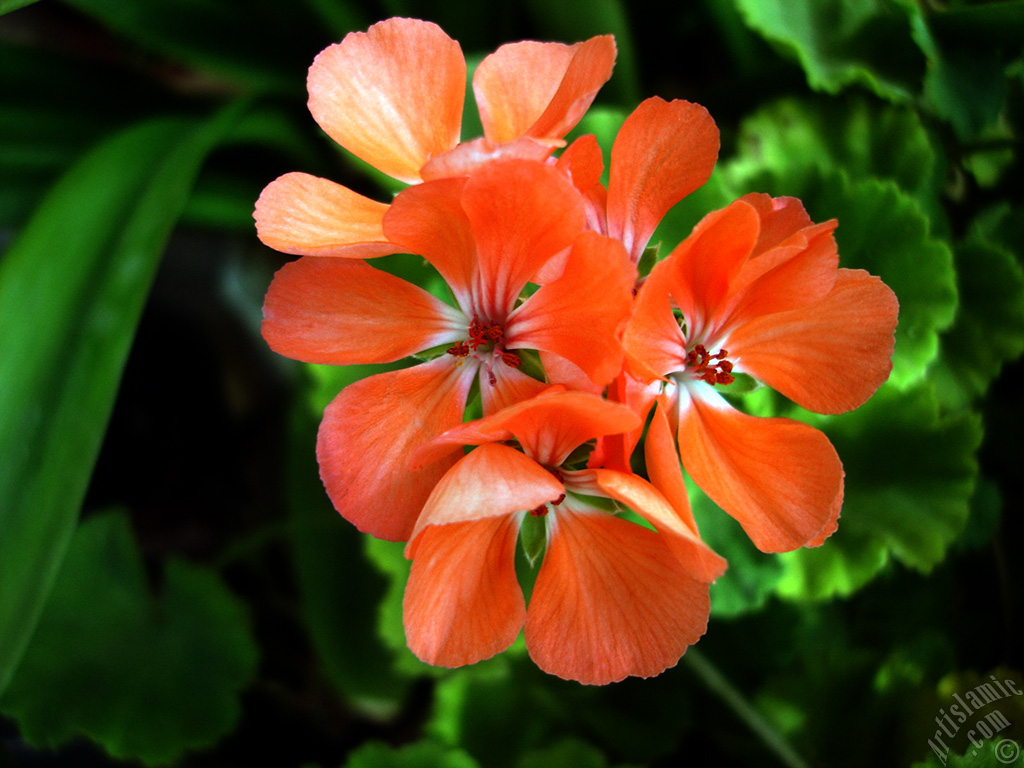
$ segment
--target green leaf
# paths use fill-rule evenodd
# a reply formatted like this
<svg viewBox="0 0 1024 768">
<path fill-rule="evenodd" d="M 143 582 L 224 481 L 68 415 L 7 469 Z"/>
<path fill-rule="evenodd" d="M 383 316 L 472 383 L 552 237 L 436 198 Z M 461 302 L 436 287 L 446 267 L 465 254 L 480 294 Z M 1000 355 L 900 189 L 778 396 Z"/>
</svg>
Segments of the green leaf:
<svg viewBox="0 0 1024 768">
<path fill-rule="evenodd" d="M 999 52 L 990 46 L 976 47 L 964 47 L 958 44 L 944 45 L 932 40 L 925 24 L 919 24 L 917 36 L 923 49 L 929 52 L 929 66 L 924 83 L 923 95 L 930 111 L 951 124 L 960 138 L 972 138 L 995 122 L 1006 99 L 1007 85 L 1004 73 L 1005 65 Z"/>
<path fill-rule="evenodd" d="M 0 15 L 5 14 L 17 9 L 32 4 L 38 0 L 0 0 Z"/>
<path fill-rule="evenodd" d="M 1024 270 L 1009 251 L 988 240 L 976 229 L 966 240 L 954 249 L 957 268 L 957 279 L 960 304 L 954 325 L 942 336 L 942 354 L 929 373 L 929 378 L 936 386 L 944 403 L 951 408 L 962 408 L 971 404 L 984 395 L 989 385 L 999 373 L 1003 365 L 1024 353 Z"/>
<path fill-rule="evenodd" d="M 968 517 L 978 471 L 976 455 L 982 436 L 980 418 L 971 411 L 942 416 L 934 390 L 925 383 L 905 393 L 886 386 L 859 410 L 842 416 L 807 418 L 829 436 L 842 460 L 846 474 L 846 490 L 838 531 L 819 548 L 800 550 L 780 556 L 786 570 L 777 586 L 779 594 L 790 599 L 823 598 L 851 593 L 875 576 L 891 557 L 916 570 L 929 571 L 944 558 L 949 546 L 961 531 Z"/>
<path fill-rule="evenodd" d="M 532 750 L 525 753 L 515 768 L 608 768 L 608 763 L 604 753 L 582 740 L 569 738 L 560 741 L 555 745 L 541 749 Z"/>
<path fill-rule="evenodd" d="M 853 180 L 869 177 L 892 180 L 904 191 L 919 197 L 934 192 L 937 153 L 916 111 L 908 108 L 876 103 L 859 97 L 843 99 L 785 99 L 768 104 L 743 121 L 740 129 L 738 159 L 732 164 L 731 173 L 749 177 L 767 170 L 791 184 L 802 187 L 812 183 L 815 172 L 843 170 Z"/>
<path fill-rule="evenodd" d="M 319 479 L 314 452 L 316 424 L 304 411 L 294 416 L 289 451 L 288 486 L 288 507 L 294 523 L 289 540 L 294 554 L 292 558 L 306 623 L 325 672 L 343 698 L 367 717 L 383 721 L 396 715 L 407 692 L 408 680 L 396 674 L 393 669 L 395 653 L 380 640 L 378 629 L 378 606 L 389 584 L 363 553 L 363 535 L 334 510 Z"/>
<path fill-rule="evenodd" d="M 331 42 L 322 31 L 322 21 L 303 4 L 285 4 L 263 0 L 212 3 L 174 0 L 62 0 L 113 33 L 201 73 L 196 79 L 203 87 L 214 90 L 263 91 L 300 96 L 305 81 L 304 74 L 317 50 Z"/>
<path fill-rule="evenodd" d="M 895 101 L 908 101 L 918 93 L 924 72 L 924 58 L 911 39 L 910 13 L 902 5 L 880 0 L 735 0 L 747 24 L 766 38 L 782 46 L 799 60 L 813 89 L 835 94 L 847 86 L 858 84 L 869 88 L 881 97 Z"/>
<path fill-rule="evenodd" d="M 984 129 L 994 124 L 1002 109 L 1008 92 L 1005 71 L 1007 61 L 1020 56 L 1020 40 L 1024 30 L 1024 3 L 1015 2 L 987 3 L 950 10 L 940 10 L 925 14 L 917 4 L 903 2 L 913 15 L 913 37 L 928 59 L 923 95 L 932 112 L 950 123 L 961 138 L 975 137 Z"/>
<path fill-rule="evenodd" d="M 687 484 L 694 516 L 698 521 L 701 537 L 710 547 L 728 561 L 728 570 L 711 585 L 710 595 L 712 615 L 717 618 L 736 616 L 762 607 L 773 593 L 782 572 L 782 567 L 776 556 L 759 552 L 738 523 L 705 495 L 696 484 L 688 479 Z"/>
<path fill-rule="evenodd" d="M 447 671 L 422 662 L 410 651 L 406 643 L 403 618 L 403 597 L 411 565 L 404 555 L 405 543 L 384 541 L 365 536 L 364 541 L 364 554 L 387 580 L 387 590 L 379 604 L 378 625 L 379 636 L 395 656 L 395 669 L 398 673 L 411 677 L 427 675 L 441 676 Z"/>
<path fill-rule="evenodd" d="M 0 703 L 19 723 L 25 739 L 38 748 L 54 748 L 84 734 L 102 744 L 111 755 L 152 765 L 174 762 L 187 752 L 212 745 L 233 728 L 241 712 L 237 694 L 255 673 L 257 654 L 243 605 L 229 593 L 216 575 L 197 566 L 174 560 L 166 563 L 157 598 L 150 595 L 143 565 L 125 515 L 111 512 L 91 517 L 77 530 L 32 642 Z"/>
<path fill-rule="evenodd" d="M 158 99 L 153 85 L 123 68 L 75 57 L 69 52 L 54 49 L 44 50 L 5 42 L 0 48 L 0 91 L 4 94 L 0 114 L 0 225 L 20 229 L 52 184 L 85 152 L 110 133 L 138 120 L 157 106 L 165 114 L 176 105 L 165 95 Z"/>
<path fill-rule="evenodd" d="M 236 105 L 204 124 L 189 120 L 165 119 L 134 126 L 104 142 L 72 169 L 53 190 L 0 263 L 0 417 L 0 566 L 0 693 L 4 688 L 28 641 L 69 542 L 116 393 L 122 368 L 166 239 L 184 205 L 204 158 L 237 117 L 242 105 Z"/>
<path fill-rule="evenodd" d="M 428 741 L 422 741 L 396 748 L 381 742 L 367 742 L 352 753 L 343 768 L 479 768 L 479 764 L 467 753 L 460 749 L 444 746 Z"/>
</svg>

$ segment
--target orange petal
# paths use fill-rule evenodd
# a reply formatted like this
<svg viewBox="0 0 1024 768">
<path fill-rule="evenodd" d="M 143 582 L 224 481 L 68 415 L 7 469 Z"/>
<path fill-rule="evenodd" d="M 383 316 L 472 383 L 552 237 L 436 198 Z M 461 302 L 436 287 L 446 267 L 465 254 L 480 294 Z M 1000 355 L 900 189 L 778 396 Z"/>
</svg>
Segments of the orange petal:
<svg viewBox="0 0 1024 768">
<path fill-rule="evenodd" d="M 337 365 L 392 362 L 431 347 L 456 341 L 464 336 L 468 322 L 463 315 L 412 283 L 357 261 L 305 257 L 284 266 L 274 277 L 265 300 L 262 333 L 271 348 L 283 355 L 306 362 Z"/>
<path fill-rule="evenodd" d="M 739 198 L 757 211 L 761 224 L 759 238 L 753 249 L 754 253 L 762 253 L 782 244 L 794 234 L 814 225 L 799 199 L 791 197 L 779 197 L 775 198 L 763 193 L 750 193 Z"/>
<path fill-rule="evenodd" d="M 571 244 L 584 225 L 581 197 L 568 180 L 552 166 L 517 160 L 488 165 L 469 177 L 462 198 L 463 207 L 471 222 L 477 247 L 478 263 L 473 303 L 483 317 L 499 321 L 508 316 L 525 285 L 543 265 Z"/>
<path fill-rule="evenodd" d="M 288 173 L 273 181 L 264 189 L 256 203 L 254 215 L 259 238 L 266 246 L 288 254 L 319 256 L 341 256 L 349 258 L 371 258 L 398 252 L 400 248 L 385 239 L 381 223 L 388 206 L 365 197 L 331 181 L 303 173 Z"/>
<path fill-rule="evenodd" d="M 526 135 L 536 138 L 558 140 L 565 136 L 585 114 L 602 85 L 610 78 L 616 52 L 613 36 L 606 35 L 573 45 L 527 41 L 503 45 L 482 61 L 474 73 L 473 87 L 485 135 L 492 142 L 508 142 Z"/>
<path fill-rule="evenodd" d="M 760 223 L 756 210 L 745 201 L 739 199 L 725 208 L 707 215 L 694 229 L 693 233 L 662 262 L 656 266 L 655 271 L 663 270 L 667 273 L 665 281 L 677 305 L 690 324 L 690 334 L 710 340 L 707 335 L 713 333 L 711 326 L 717 323 L 733 284 L 750 255 L 759 237 Z"/>
<path fill-rule="evenodd" d="M 698 534 L 696 522 L 693 517 L 683 476 L 681 462 L 676 448 L 675 439 L 667 414 L 667 399 L 662 395 L 658 400 L 653 413 L 644 446 L 645 463 L 648 479 L 667 499 L 680 518 L 690 529 L 693 534 Z"/>
<path fill-rule="evenodd" d="M 604 469 L 594 469 L 593 473 L 598 487 L 610 497 L 623 503 L 653 525 L 662 536 L 688 574 L 703 582 L 711 583 L 724 573 L 727 565 L 726 561 L 701 540 L 695 529 L 654 485 L 633 474 Z M 687 501 L 685 512 L 690 521 L 689 506 Z"/>
<path fill-rule="evenodd" d="M 470 445 L 516 439 L 530 458 L 540 464 L 549 467 L 558 467 L 575 448 L 593 438 L 636 428 L 641 420 L 627 407 L 584 392 L 565 391 L 560 387 L 553 387 L 536 397 L 517 403 L 494 414 L 453 428 L 433 442 L 439 445 Z M 428 454 L 429 446 L 416 454 L 418 458 Z"/>
<path fill-rule="evenodd" d="M 589 467 L 602 467 L 631 473 L 631 457 L 643 434 L 643 427 L 655 398 L 654 389 L 632 375 L 625 369 L 608 385 L 606 396 L 609 401 L 626 404 L 640 419 L 640 424 L 634 429 L 618 434 L 608 435 L 599 439 L 588 463 Z"/>
<path fill-rule="evenodd" d="M 526 136 L 510 142 L 496 144 L 483 137 L 477 139 L 461 143 L 453 149 L 430 160 L 423 168 L 421 173 L 424 180 L 429 180 L 468 175 L 479 168 L 489 163 L 504 160 L 518 159 L 544 162 L 555 149 Z"/>
<path fill-rule="evenodd" d="M 594 232 L 584 232 L 576 239 L 561 277 L 544 285 L 511 314 L 506 325 L 506 346 L 512 348 L 530 348 L 554 352 L 581 367 L 596 385 L 605 385 L 621 371 L 623 356 L 621 337 L 632 308 L 632 291 L 637 272 L 619 242 Z"/>
<path fill-rule="evenodd" d="M 432 181 L 409 188 L 398 194 L 384 218 L 383 227 L 389 240 L 411 252 L 422 256 L 436 268 L 452 289 L 461 307 L 468 307 L 476 258 L 476 249 L 470 222 L 463 209 L 461 201 L 466 180 L 461 178 Z"/>
<path fill-rule="evenodd" d="M 757 254 L 744 265 L 731 288 L 733 295 L 727 306 L 721 309 L 717 321 L 720 326 L 731 327 L 752 318 L 809 305 L 825 297 L 834 285 L 839 258 L 836 244 L 832 234 L 837 222 L 831 221 L 807 228 L 789 238 L 782 244 L 762 254 Z"/>
<path fill-rule="evenodd" d="M 557 167 L 569 176 L 576 188 L 585 193 L 599 183 L 604 167 L 603 157 L 595 136 L 588 134 L 577 139 L 562 152 L 556 163 Z"/>
<path fill-rule="evenodd" d="M 608 234 L 622 240 L 634 261 L 638 261 L 658 224 L 671 207 L 706 182 L 712 171 L 719 151 L 719 134 L 712 118 L 702 106 L 679 100 L 670 102 L 654 97 L 643 101 L 626 120 L 620 130 L 612 148 L 608 194 Z"/>
<path fill-rule="evenodd" d="M 627 366 L 637 378 L 649 381 L 685 367 L 686 350 L 685 346 L 686 340 L 672 311 L 673 261 L 667 259 L 657 264 L 638 291 L 634 303 L 632 315 L 624 333 L 623 342 L 627 358 Z M 676 293 L 682 292 L 678 287 Z"/>
<path fill-rule="evenodd" d="M 838 515 L 836 505 L 842 498 L 844 473 L 838 456 L 825 434 L 803 423 L 783 418 L 759 418 L 738 412 L 706 384 L 698 383 L 691 388 L 682 388 L 679 395 L 689 400 L 681 406 L 678 443 L 683 464 L 695 482 L 723 509 L 738 521 L 758 548 L 766 552 L 789 551 L 809 544 Z"/>
<path fill-rule="evenodd" d="M 394 17 L 371 26 L 366 33 L 349 33 L 342 42 L 328 47 L 317 56 L 308 74 L 309 108 L 315 120 L 332 139 L 374 167 L 403 182 L 414 183 L 420 180 L 420 168 L 431 158 L 454 147 L 459 139 L 467 69 L 459 45 L 433 23 Z"/>
<path fill-rule="evenodd" d="M 489 416 L 505 408 L 529 399 L 548 389 L 548 384 L 533 378 L 498 360 L 492 363 L 491 371 L 493 379 L 489 376 L 481 376 L 480 391 L 484 416 Z"/>
<path fill-rule="evenodd" d="M 399 370 L 374 375 L 347 386 L 325 410 L 318 437 L 317 449 L 321 478 L 337 510 L 360 530 L 379 538 L 398 541 L 407 540 L 425 501 L 433 488 L 459 456 L 450 456 L 415 472 L 408 467 L 409 456 L 417 446 L 461 422 L 467 395 L 475 370 L 472 366 L 457 366 L 452 357 L 444 356 L 434 361 Z"/>
<path fill-rule="evenodd" d="M 552 384 L 563 385 L 572 390 L 585 391 L 600 396 L 604 390 L 604 386 L 596 385 L 582 369 L 574 363 L 556 354 L 542 350 L 540 350 L 539 354 L 546 379 Z"/>
<path fill-rule="evenodd" d="M 542 504 L 556 500 L 565 490 L 563 484 L 527 454 L 505 445 L 487 442 L 466 454 L 441 478 L 425 503 L 411 538 L 415 540 L 427 527 L 500 516 L 508 516 L 514 512 L 533 509 Z M 408 554 L 414 558 L 417 554 L 418 541 L 412 541 Z"/>
<path fill-rule="evenodd" d="M 889 376 L 898 312 L 898 302 L 893 292 L 879 279 L 861 270 L 840 269 L 832 292 L 821 301 L 798 309 L 756 318 L 732 331 L 728 343 L 731 357 L 738 367 L 756 377 L 806 409 L 822 413 L 841 413 L 857 407 L 867 400 Z"/>
<path fill-rule="evenodd" d="M 630 676 L 651 677 L 676 664 L 687 648 L 705 632 L 709 610 L 708 585 L 690 576 L 658 534 L 646 528 L 604 513 L 574 513 L 562 505 L 549 515 L 548 543 L 527 611 L 525 633 L 528 652 L 540 668 L 549 673 L 586 684 L 607 684 Z"/>
<path fill-rule="evenodd" d="M 405 592 L 403 607 L 405 631 L 409 648 L 423 661 L 436 666 L 455 667 L 477 662 L 503 651 L 515 640 L 525 620 L 525 603 L 515 573 L 514 561 L 520 516 L 506 515 L 475 521 L 428 527 L 417 536 L 415 554 Z"/>
</svg>

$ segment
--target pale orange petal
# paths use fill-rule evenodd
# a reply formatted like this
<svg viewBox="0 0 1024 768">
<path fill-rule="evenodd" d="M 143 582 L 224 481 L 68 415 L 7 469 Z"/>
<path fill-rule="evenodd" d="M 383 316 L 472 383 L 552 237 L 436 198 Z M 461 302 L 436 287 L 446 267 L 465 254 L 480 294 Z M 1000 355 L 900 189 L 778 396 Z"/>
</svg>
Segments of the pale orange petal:
<svg viewBox="0 0 1024 768">
<path fill-rule="evenodd" d="M 719 151 L 719 133 L 706 108 L 684 101 L 667 102 L 655 97 L 643 101 L 626 120 L 620 130 L 612 148 L 608 192 L 608 220 L 609 234 L 623 241 L 635 262 L 639 259 L 657 225 L 672 206 L 706 182 L 712 171 Z"/>
<path fill-rule="evenodd" d="M 605 469 L 590 470 L 594 475 L 597 486 L 610 497 L 623 503 L 654 526 L 663 537 L 688 574 L 701 581 L 711 583 L 726 571 L 727 562 L 701 540 L 695 529 L 653 484 L 633 474 Z M 692 521 L 687 501 L 685 515 Z"/>
<path fill-rule="evenodd" d="M 526 454 L 508 446 L 495 443 L 486 443 L 465 454 L 438 482 L 425 503 L 412 535 L 413 540 L 427 527 L 507 515 L 517 511 L 529 510 L 547 502 L 553 502 L 564 493 L 564 485 L 551 473 Z M 409 556 L 417 555 L 415 542 L 410 544 Z M 470 439 L 466 444 L 483 441 Z"/>
<path fill-rule="evenodd" d="M 385 240 L 381 223 L 388 206 L 365 197 L 331 181 L 303 173 L 288 173 L 273 181 L 264 189 L 256 203 L 254 215 L 258 236 L 265 245 L 283 253 L 316 256 L 340 256 L 350 258 L 371 258 L 398 252 L 401 248 Z"/>
<path fill-rule="evenodd" d="M 405 633 L 410 650 L 423 661 L 436 666 L 455 667 L 477 662 L 503 651 L 515 640 L 525 620 L 525 603 L 515 574 L 514 559 L 520 518 L 513 514 L 474 521 L 427 527 L 415 540 L 415 554 L 405 592 L 403 606 Z"/>
<path fill-rule="evenodd" d="M 315 120 L 332 139 L 374 167 L 395 178 L 408 183 L 420 181 L 420 168 L 430 159 L 458 144 L 467 71 L 460 47 L 435 24 L 412 19 L 393 18 L 372 25 L 367 32 L 349 33 L 342 42 L 328 47 L 317 56 L 308 74 L 309 108 Z"/>
<path fill-rule="evenodd" d="M 464 336 L 467 322 L 462 314 L 417 286 L 359 261 L 304 257 L 283 267 L 274 277 L 264 303 L 262 333 L 271 348 L 283 355 L 306 362 L 337 365 L 391 362 L 435 346 L 456 341 Z"/>
<path fill-rule="evenodd" d="M 651 677 L 676 664 L 687 648 L 705 632 L 709 610 L 708 585 L 690 576 L 658 533 L 605 513 L 575 513 L 561 506 L 549 515 L 548 543 L 527 611 L 525 634 L 528 651 L 542 671 L 586 684 L 607 684 L 630 676 Z"/>
<path fill-rule="evenodd" d="M 459 455 L 449 456 L 415 472 L 408 467 L 409 456 L 417 446 L 461 422 L 469 387 L 476 369 L 468 366 L 458 367 L 449 355 L 436 360 L 409 368 L 370 376 L 346 387 L 325 410 L 318 437 L 317 449 L 321 478 L 336 509 L 360 530 L 379 538 L 398 541 L 407 540 L 424 503 L 435 485 Z"/>
<path fill-rule="evenodd" d="M 473 87 L 486 137 L 493 142 L 508 142 L 525 135 L 536 138 L 558 140 L 565 136 L 589 108 L 600 88 L 610 77 L 615 57 L 614 38 L 603 35 L 575 45 L 526 41 L 504 45 L 483 60 L 474 73 Z"/>
<path fill-rule="evenodd" d="M 605 385 L 620 372 L 623 358 L 622 334 L 631 312 L 636 270 L 619 242 L 594 232 L 584 232 L 576 239 L 562 274 L 558 279 L 544 285 L 511 314 L 506 325 L 506 346 L 510 348 L 529 348 L 554 352 L 581 367 L 596 385 Z"/>
<path fill-rule="evenodd" d="M 783 418 L 759 418 L 741 413 L 728 404 L 706 384 L 698 383 L 691 388 L 696 391 L 680 408 L 678 443 L 683 464 L 694 481 L 723 509 L 737 520 L 757 547 L 766 552 L 788 551 L 807 545 L 835 520 L 837 500 L 842 497 L 844 472 L 838 456 L 825 434 L 803 423 Z M 688 397 L 685 387 L 679 394 Z"/>
<path fill-rule="evenodd" d="M 511 312 L 522 289 L 542 266 L 571 244 L 584 226 L 581 196 L 568 180 L 553 167 L 525 161 L 509 161 L 486 166 L 469 177 L 462 198 L 462 205 L 471 222 L 477 247 L 478 261 L 473 304 L 487 319 L 502 321 Z"/>
<path fill-rule="evenodd" d="M 734 330 L 729 339 L 730 356 L 737 366 L 767 384 L 806 409 L 822 413 L 841 413 L 857 407 L 867 400 L 889 376 L 898 312 L 898 302 L 894 293 L 880 280 L 864 271 L 840 269 L 833 289 L 822 301 L 797 309 L 756 318 Z"/>
</svg>

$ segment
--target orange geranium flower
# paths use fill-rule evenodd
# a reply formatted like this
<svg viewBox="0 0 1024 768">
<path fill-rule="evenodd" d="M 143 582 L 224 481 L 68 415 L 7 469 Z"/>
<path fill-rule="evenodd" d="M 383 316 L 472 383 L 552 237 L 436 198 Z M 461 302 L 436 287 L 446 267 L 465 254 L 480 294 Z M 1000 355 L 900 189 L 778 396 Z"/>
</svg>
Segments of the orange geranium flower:
<svg viewBox="0 0 1024 768">
<path fill-rule="evenodd" d="M 640 418 L 628 408 L 591 394 L 556 387 L 480 420 L 454 428 L 419 450 L 416 459 L 426 462 L 453 446 L 477 445 L 443 476 L 427 501 L 405 552 L 413 562 L 403 604 L 407 640 L 414 654 L 430 664 L 451 667 L 474 663 L 508 648 L 525 624 L 525 641 L 531 657 L 545 672 L 589 684 L 605 684 L 630 676 L 651 677 L 672 666 L 705 631 L 709 611 L 708 584 L 723 572 L 726 563 L 704 545 L 661 492 L 637 475 L 599 468 L 581 468 L 577 448 L 600 436 L 637 428 Z M 528 516 L 545 525 L 545 549 L 527 609 L 514 567 L 517 539 Z M 656 531 L 609 512 L 608 499 L 632 509 Z"/>
<path fill-rule="evenodd" d="M 748 374 L 805 408 L 820 413 L 838 413 L 853 409 L 868 399 L 889 375 L 898 307 L 895 295 L 882 281 L 861 270 L 840 269 L 833 232 L 836 221 L 814 225 L 798 200 L 749 194 L 701 221 L 690 236 L 650 273 L 639 293 L 625 339 L 630 370 L 645 382 L 655 382 L 649 397 L 659 396 L 657 408 L 667 410 L 677 429 L 678 447 L 683 466 L 710 498 L 737 519 L 760 550 L 772 552 L 819 545 L 835 530 L 843 496 L 843 467 L 826 435 L 801 422 L 782 418 L 759 418 L 739 412 L 723 396 L 738 373 Z"/>
<path fill-rule="evenodd" d="M 473 87 L 484 131 L 482 138 L 459 144 L 467 68 L 460 47 L 435 24 L 413 19 L 393 18 L 372 25 L 367 32 L 352 33 L 318 54 L 308 74 L 309 108 L 315 120 L 334 141 L 385 174 L 411 185 L 427 179 L 462 175 L 485 161 L 515 157 L 544 161 L 582 117 L 612 72 L 616 50 L 612 36 L 601 36 L 573 45 L 527 41 L 505 45 L 484 59 L 474 73 Z M 383 218 L 388 206 L 370 199 L 334 182 L 304 173 L 288 173 L 267 186 L 257 202 L 255 216 L 260 239 L 268 246 L 289 254 L 370 258 L 399 251 L 384 237 Z"/>
<path fill-rule="evenodd" d="M 477 380 L 485 414 L 538 393 L 545 385 L 520 371 L 522 349 L 550 351 L 571 361 L 601 387 L 619 373 L 623 358 L 621 338 L 631 307 L 634 269 L 619 242 L 585 230 L 580 194 L 554 167 L 529 161 L 513 160 L 489 164 L 467 177 L 434 180 L 399 193 L 383 221 L 384 233 L 402 250 L 424 256 L 444 277 L 455 300 L 449 305 L 421 288 L 359 260 L 305 257 L 285 266 L 275 276 L 264 305 L 263 335 L 275 351 L 301 361 L 341 365 L 390 362 L 433 349 L 434 359 L 401 370 L 374 375 L 348 386 L 327 408 L 320 429 L 317 449 L 322 478 L 336 508 L 361 530 L 385 539 L 406 540 L 430 490 L 456 458 L 445 459 L 416 472 L 407 466 L 412 449 L 461 422 L 472 384 Z M 557 264 L 557 276 L 523 299 L 523 290 L 539 271 Z"/>
</svg>

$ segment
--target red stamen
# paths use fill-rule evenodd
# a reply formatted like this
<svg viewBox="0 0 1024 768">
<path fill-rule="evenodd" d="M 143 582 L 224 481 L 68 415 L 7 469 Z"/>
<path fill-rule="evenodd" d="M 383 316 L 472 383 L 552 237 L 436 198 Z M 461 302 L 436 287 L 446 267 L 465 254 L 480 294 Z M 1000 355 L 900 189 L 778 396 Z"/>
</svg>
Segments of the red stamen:
<svg viewBox="0 0 1024 768">
<path fill-rule="evenodd" d="M 519 368 L 522 362 L 520 358 L 516 353 L 506 351 L 501 353 L 500 357 L 503 363 L 513 368 Z"/>
<path fill-rule="evenodd" d="M 445 352 L 456 357 L 464 357 L 468 355 L 470 351 L 469 346 L 463 341 L 458 341 Z"/>
<path fill-rule="evenodd" d="M 685 358 L 686 365 L 692 368 L 695 377 L 711 385 L 719 384 L 726 385 L 733 383 L 735 379 L 731 372 L 734 366 L 732 362 L 726 359 L 728 352 L 725 348 L 712 355 L 703 344 L 697 344 L 687 354 Z"/>
<path fill-rule="evenodd" d="M 564 500 L 567 495 L 563 492 L 558 498 L 550 502 L 544 503 L 529 511 L 530 515 L 536 517 L 540 517 L 545 515 L 550 511 L 547 505 L 555 506 L 559 506 Z M 557 470 L 549 470 L 553 472 L 557 474 Z"/>
</svg>

